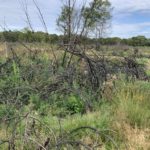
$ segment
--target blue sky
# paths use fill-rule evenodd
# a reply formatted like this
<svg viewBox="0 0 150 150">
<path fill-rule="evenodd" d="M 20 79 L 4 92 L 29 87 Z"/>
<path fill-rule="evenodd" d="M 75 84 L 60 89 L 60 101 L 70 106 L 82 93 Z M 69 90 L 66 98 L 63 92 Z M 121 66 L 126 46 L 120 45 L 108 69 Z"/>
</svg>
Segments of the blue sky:
<svg viewBox="0 0 150 150">
<path fill-rule="evenodd" d="M 113 10 L 113 17 L 111 23 L 111 28 L 109 32 L 109 36 L 113 37 L 116 36 L 124 38 L 126 38 L 139 35 L 145 35 L 146 37 L 150 37 L 150 0 L 109 0 L 112 4 Z M 2 26 L 6 25 L 10 29 L 21 29 L 26 26 L 27 26 L 25 16 L 21 7 L 19 0 L 0 0 L 0 25 Z M 61 2 L 61 0 L 37 0 L 42 12 L 49 31 L 51 33 L 57 33 L 56 25 L 55 21 L 60 12 Z M 32 21 L 32 24 L 35 30 L 42 30 L 43 28 L 38 17 L 37 12 L 37 11 L 34 6 L 32 0 L 27 0 L 30 17 Z M 76 1 L 80 1 L 82 0 L 78 0 Z"/>
</svg>

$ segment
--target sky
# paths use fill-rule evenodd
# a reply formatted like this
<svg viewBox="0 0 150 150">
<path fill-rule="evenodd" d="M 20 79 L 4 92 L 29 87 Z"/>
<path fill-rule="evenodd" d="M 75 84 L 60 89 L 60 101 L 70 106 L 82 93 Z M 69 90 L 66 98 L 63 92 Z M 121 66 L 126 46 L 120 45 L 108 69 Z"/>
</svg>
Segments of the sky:
<svg viewBox="0 0 150 150">
<path fill-rule="evenodd" d="M 150 0 L 108 0 L 111 2 L 113 9 L 112 14 L 111 27 L 108 36 L 115 37 L 127 38 L 140 35 L 143 35 L 149 38 L 150 38 Z M 20 0 L 0 0 L 0 26 L 3 27 L 7 27 L 7 29 L 11 29 L 13 30 L 17 29 L 21 29 L 27 26 L 25 15 L 23 11 L 22 6 L 19 1 Z M 48 28 L 49 33 L 58 33 L 58 31 L 56 25 L 56 19 L 58 16 L 60 12 L 61 8 L 61 0 L 37 0 L 37 1 L 42 12 L 47 26 Z M 37 11 L 32 1 L 33 0 L 27 0 L 29 14 L 32 21 L 32 25 L 35 30 L 43 30 L 42 24 L 41 23 L 37 14 Z M 83 1 L 81 0 L 76 0 L 79 1 Z"/>
</svg>

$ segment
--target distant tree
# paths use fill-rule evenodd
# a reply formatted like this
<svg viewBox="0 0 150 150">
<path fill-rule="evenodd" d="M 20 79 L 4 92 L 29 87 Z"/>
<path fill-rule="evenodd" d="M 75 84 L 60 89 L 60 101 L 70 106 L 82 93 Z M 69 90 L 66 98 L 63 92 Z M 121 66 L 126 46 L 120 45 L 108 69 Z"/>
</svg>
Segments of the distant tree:
<svg viewBox="0 0 150 150">
<path fill-rule="evenodd" d="M 14 32 L 10 30 L 8 31 L 4 31 L 3 34 L 5 38 L 6 41 L 11 42 L 16 42 L 18 40 L 19 32 Z"/>
<path fill-rule="evenodd" d="M 59 36 L 55 34 L 51 34 L 50 37 L 50 39 L 51 43 L 56 44 L 54 43 L 58 43 L 59 39 Z"/>
<path fill-rule="evenodd" d="M 30 31 L 31 31 L 29 27 L 23 27 L 25 28 L 21 29 L 21 32 L 26 33 Z"/>
<path fill-rule="evenodd" d="M 127 39 L 121 39 L 120 43 L 123 45 L 129 45 L 129 40 Z"/>
<path fill-rule="evenodd" d="M 139 36 L 135 37 L 132 37 L 131 40 L 131 45 L 136 46 L 142 46 L 146 45 L 147 41 L 146 37 L 144 36 Z"/>
</svg>

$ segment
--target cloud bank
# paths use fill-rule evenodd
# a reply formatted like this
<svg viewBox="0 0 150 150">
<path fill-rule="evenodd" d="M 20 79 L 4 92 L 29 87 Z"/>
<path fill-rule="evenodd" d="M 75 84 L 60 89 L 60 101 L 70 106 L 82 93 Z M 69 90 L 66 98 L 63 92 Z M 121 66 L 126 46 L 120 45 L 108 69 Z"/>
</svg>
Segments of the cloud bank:
<svg viewBox="0 0 150 150">
<path fill-rule="evenodd" d="M 109 0 L 112 4 L 113 10 L 112 27 L 111 31 L 112 31 L 110 36 L 129 37 L 139 35 L 144 35 L 148 37 L 150 37 L 150 28 L 149 30 L 150 22 L 150 0 Z M 21 7 L 19 0 L 0 0 L 0 25 L 3 26 L 7 24 L 8 28 L 13 29 L 21 29 L 26 26 L 27 26 L 25 16 Z M 61 0 L 37 0 L 38 3 L 43 13 L 48 29 L 50 33 L 57 33 L 56 27 L 56 23 L 55 22 L 60 12 L 61 4 Z M 36 8 L 33 4 L 32 0 L 27 0 L 28 4 L 28 8 L 33 27 L 37 30 L 42 30 L 43 28 L 38 17 Z M 80 2 L 80 0 L 76 1 Z"/>
<path fill-rule="evenodd" d="M 110 3 L 111 1 L 113 8 L 114 6 L 112 25 L 112 35 L 110 36 L 119 36 L 124 38 L 125 37 L 130 37 L 140 35 L 145 35 L 146 37 L 150 37 L 150 28 L 149 30 L 150 22 L 150 0 L 110 0 Z"/>
</svg>

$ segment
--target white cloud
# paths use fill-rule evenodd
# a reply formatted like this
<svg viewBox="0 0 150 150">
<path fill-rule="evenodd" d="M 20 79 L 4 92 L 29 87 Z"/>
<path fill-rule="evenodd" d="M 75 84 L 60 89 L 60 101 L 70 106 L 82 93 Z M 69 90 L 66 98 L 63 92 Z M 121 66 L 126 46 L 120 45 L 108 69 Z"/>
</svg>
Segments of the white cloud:
<svg viewBox="0 0 150 150">
<path fill-rule="evenodd" d="M 137 11 L 145 11 L 143 12 L 148 11 L 150 11 L 150 0 L 110 0 L 111 4 L 112 2 L 112 6 L 113 6 L 115 11 L 118 12 L 123 12 L 125 13 Z"/>
<path fill-rule="evenodd" d="M 110 0 L 111 3 L 114 8 L 113 12 L 112 27 L 112 36 L 128 37 L 140 35 L 144 35 L 148 37 L 150 37 L 150 29 L 147 28 L 150 26 L 150 19 L 148 19 L 150 15 L 150 0 Z M 142 17 L 142 15 L 144 16 L 145 14 L 145 18 L 143 22 Z M 140 13 L 139 19 L 138 16 L 135 14 L 138 12 L 139 15 Z M 147 19 L 146 17 L 147 15 Z"/>
<path fill-rule="evenodd" d="M 118 36 L 122 37 L 122 38 L 135 36 L 140 35 L 144 35 L 148 37 L 150 37 L 150 29 L 148 27 L 150 26 L 150 22 L 145 22 L 141 23 L 137 23 L 129 24 L 120 23 L 116 24 L 118 23 L 112 25 L 113 31 L 112 37 L 113 36 Z"/>
<path fill-rule="evenodd" d="M 0 6 L 0 25 L 4 26 L 4 19 L 6 23 L 8 27 L 8 28 L 13 29 L 16 27 L 16 28 L 20 28 L 19 29 L 24 27 L 27 26 L 26 22 L 26 18 L 21 5 L 19 2 L 19 0 L 0 0 L 1 5 Z M 46 23 L 48 27 L 50 32 L 55 32 L 55 22 L 58 15 L 60 11 L 60 6 L 61 0 L 35 0 L 37 1 L 42 12 Z M 40 20 L 38 16 L 38 12 L 33 3 L 32 0 L 27 0 L 29 15 L 31 19 L 32 24 L 34 29 L 38 29 L 42 30 L 43 28 L 41 24 Z M 22 0 L 23 2 L 25 1 L 23 0 Z"/>
</svg>

